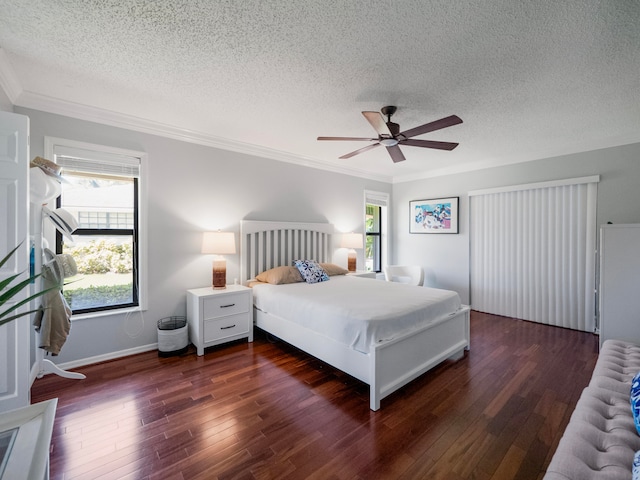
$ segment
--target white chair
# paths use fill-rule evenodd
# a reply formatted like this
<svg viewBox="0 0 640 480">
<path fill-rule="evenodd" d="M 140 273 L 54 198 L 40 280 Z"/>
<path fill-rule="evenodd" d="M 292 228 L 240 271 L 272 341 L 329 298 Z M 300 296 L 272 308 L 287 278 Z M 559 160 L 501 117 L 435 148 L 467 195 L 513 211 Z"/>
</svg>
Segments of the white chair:
<svg viewBox="0 0 640 480">
<path fill-rule="evenodd" d="M 384 268 L 385 281 L 388 281 L 409 284 L 409 285 L 422 286 L 424 281 L 424 272 L 422 267 L 417 265 L 411 266 L 389 265 Z"/>
</svg>

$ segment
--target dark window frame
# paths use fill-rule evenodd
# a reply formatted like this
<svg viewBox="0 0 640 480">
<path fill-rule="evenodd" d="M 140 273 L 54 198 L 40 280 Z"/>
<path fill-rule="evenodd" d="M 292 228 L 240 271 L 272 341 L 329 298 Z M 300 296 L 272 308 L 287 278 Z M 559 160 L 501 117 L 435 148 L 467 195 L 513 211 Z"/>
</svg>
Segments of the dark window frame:
<svg viewBox="0 0 640 480">
<path fill-rule="evenodd" d="M 380 273 L 382 270 L 382 206 L 367 203 L 365 206 L 365 215 L 367 209 L 374 208 L 378 210 L 377 219 L 377 231 L 365 231 L 366 237 L 372 237 L 373 239 L 372 243 L 374 264 L 373 272 Z"/>
<path fill-rule="evenodd" d="M 76 315 L 139 307 L 140 305 L 139 288 L 139 202 L 139 177 L 130 177 L 133 181 L 133 229 L 87 229 L 79 228 L 73 232 L 73 236 L 126 236 L 132 238 L 132 277 L 133 281 L 132 290 L 132 302 L 73 310 L 72 313 Z M 56 253 L 60 254 L 63 250 L 63 237 L 60 232 L 56 232 Z M 62 195 L 57 198 L 56 204 L 58 208 L 62 206 Z"/>
</svg>

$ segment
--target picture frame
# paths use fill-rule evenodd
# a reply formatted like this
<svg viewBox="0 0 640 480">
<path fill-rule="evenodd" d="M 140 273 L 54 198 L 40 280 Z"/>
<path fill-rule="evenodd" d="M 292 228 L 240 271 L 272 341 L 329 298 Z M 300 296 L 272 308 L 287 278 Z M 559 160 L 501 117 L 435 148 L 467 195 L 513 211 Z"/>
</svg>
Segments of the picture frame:
<svg viewBox="0 0 640 480">
<path fill-rule="evenodd" d="M 410 201 L 409 229 L 409 233 L 416 234 L 457 234 L 459 223 L 458 219 L 459 197 L 448 197 L 446 198 L 441 198 L 418 200 Z"/>
</svg>

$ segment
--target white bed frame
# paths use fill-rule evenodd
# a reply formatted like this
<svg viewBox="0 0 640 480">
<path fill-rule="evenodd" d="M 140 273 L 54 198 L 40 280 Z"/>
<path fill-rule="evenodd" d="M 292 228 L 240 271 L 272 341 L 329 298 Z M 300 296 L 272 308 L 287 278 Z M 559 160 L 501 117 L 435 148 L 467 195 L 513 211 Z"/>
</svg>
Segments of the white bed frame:
<svg viewBox="0 0 640 480">
<path fill-rule="evenodd" d="M 419 330 L 393 340 L 371 346 L 368 354 L 359 352 L 307 329 L 294 322 L 265 313 L 254 308 L 254 318 L 256 326 L 298 348 L 370 385 L 370 409 L 379 410 L 381 400 L 448 358 L 456 360 L 462 358 L 465 350 L 470 347 L 470 308 L 465 306 L 460 310 L 438 319 Z M 253 279 L 260 272 L 280 265 L 291 265 L 294 259 L 312 259 L 322 262 L 331 262 L 333 225 L 321 223 L 242 221 L 241 226 L 241 277 L 243 282 Z"/>
</svg>

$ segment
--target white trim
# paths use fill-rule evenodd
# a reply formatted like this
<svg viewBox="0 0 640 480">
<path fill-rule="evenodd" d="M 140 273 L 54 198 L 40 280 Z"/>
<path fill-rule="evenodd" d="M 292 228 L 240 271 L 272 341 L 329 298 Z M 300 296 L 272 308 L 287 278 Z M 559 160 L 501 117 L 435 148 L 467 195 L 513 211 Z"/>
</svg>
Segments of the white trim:
<svg viewBox="0 0 640 480">
<path fill-rule="evenodd" d="M 389 193 L 369 190 L 364 190 L 364 203 L 363 207 L 364 219 L 364 224 L 366 229 L 366 205 L 369 204 L 381 206 L 381 217 L 380 221 L 381 225 L 380 239 L 381 243 L 381 260 L 380 264 L 381 272 L 385 266 L 391 263 L 389 252 L 390 242 L 389 240 L 390 236 L 389 213 L 391 206 L 391 199 Z"/>
<path fill-rule="evenodd" d="M 78 119 L 149 134 L 191 143 L 275 160 L 302 166 L 389 183 L 393 181 L 392 176 L 374 174 L 342 165 L 327 164 L 312 158 L 300 155 L 295 155 L 274 149 L 223 138 L 202 132 L 189 130 L 134 116 L 79 104 L 25 91 L 19 91 L 19 98 L 11 99 L 15 105 Z M 0 63 L 0 72 L 3 67 Z"/>
<path fill-rule="evenodd" d="M 138 236 L 140 248 L 138 261 L 139 265 L 138 276 L 139 309 L 147 311 L 148 305 L 148 213 L 148 183 L 149 175 L 147 171 L 148 165 L 148 154 L 144 152 L 66 139 L 44 136 L 44 152 L 45 158 L 53 159 L 56 146 L 82 149 L 83 150 L 93 150 L 97 152 L 103 152 L 107 154 L 139 158 L 140 162 L 138 193 Z M 108 312 L 121 313 L 125 310 L 116 309 Z"/>
<path fill-rule="evenodd" d="M 592 176 L 582 177 L 575 178 L 525 184 L 477 190 L 468 192 L 469 197 L 473 196 L 499 193 L 503 193 L 535 189 L 557 187 L 559 186 L 574 185 L 589 183 L 597 183 L 600 179 L 600 175 L 596 175 Z"/>
<path fill-rule="evenodd" d="M 96 152 L 97 155 L 104 154 L 105 159 L 112 156 L 136 157 L 141 159 L 147 156 L 146 152 L 139 151 L 120 148 L 66 139 L 56 137 L 44 136 L 45 153 L 51 156 L 46 158 L 53 158 L 54 148 L 56 147 L 60 148 L 63 154 L 68 154 L 72 150 L 82 150 L 90 152 Z"/>
<path fill-rule="evenodd" d="M 94 319 L 100 317 L 137 314 L 143 315 L 146 310 L 141 308 L 139 305 L 135 307 L 129 307 L 120 309 L 104 310 L 93 312 L 81 314 L 74 314 L 71 318 L 71 322 L 81 321 L 89 319 Z"/>
<path fill-rule="evenodd" d="M 153 343 L 132 348 L 95 356 L 85 358 L 59 364 L 56 365 L 63 370 L 69 370 L 85 366 L 134 355 L 158 349 L 158 343 Z"/>
</svg>

